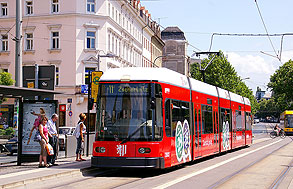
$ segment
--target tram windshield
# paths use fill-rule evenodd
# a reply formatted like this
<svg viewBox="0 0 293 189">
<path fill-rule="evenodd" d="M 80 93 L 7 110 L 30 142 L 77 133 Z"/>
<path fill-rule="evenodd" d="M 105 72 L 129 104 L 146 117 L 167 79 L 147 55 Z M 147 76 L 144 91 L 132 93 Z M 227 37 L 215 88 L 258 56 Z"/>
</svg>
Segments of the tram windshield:
<svg viewBox="0 0 293 189">
<path fill-rule="evenodd" d="M 101 141 L 149 141 L 153 140 L 157 141 L 162 139 L 162 115 L 161 98 L 151 98 L 151 84 L 147 83 L 108 83 L 106 84 L 100 84 L 100 93 L 98 103 L 97 119 L 96 140 Z M 154 122 L 154 129 L 151 127 Z M 153 131 L 155 131 L 153 139 Z"/>
<path fill-rule="evenodd" d="M 289 128 L 293 128 L 293 115 L 286 115 L 285 124 L 286 127 Z"/>
</svg>

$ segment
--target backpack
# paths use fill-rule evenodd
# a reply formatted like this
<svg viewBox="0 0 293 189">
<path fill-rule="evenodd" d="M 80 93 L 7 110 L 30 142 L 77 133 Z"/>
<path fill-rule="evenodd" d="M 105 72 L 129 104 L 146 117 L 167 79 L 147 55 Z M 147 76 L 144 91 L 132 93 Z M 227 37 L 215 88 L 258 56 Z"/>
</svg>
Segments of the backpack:
<svg viewBox="0 0 293 189">
<path fill-rule="evenodd" d="M 81 123 L 83 122 L 79 121 L 73 133 L 73 137 L 74 136 L 77 138 L 79 138 L 80 134 L 80 123 Z"/>
</svg>

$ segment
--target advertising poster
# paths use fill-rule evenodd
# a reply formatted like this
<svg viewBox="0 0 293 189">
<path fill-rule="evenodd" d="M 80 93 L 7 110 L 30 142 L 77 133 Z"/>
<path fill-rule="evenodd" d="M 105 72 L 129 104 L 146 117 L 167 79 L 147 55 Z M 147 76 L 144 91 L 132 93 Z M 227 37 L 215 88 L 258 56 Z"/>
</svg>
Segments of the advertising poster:
<svg viewBox="0 0 293 189">
<path fill-rule="evenodd" d="M 44 115 L 49 119 L 50 119 L 53 113 L 56 113 L 56 103 L 54 102 L 24 102 L 23 105 L 23 122 L 22 143 L 22 154 L 39 154 L 40 152 L 40 146 L 39 142 L 34 141 L 35 133 L 36 133 L 35 124 L 36 120 L 39 116 Z M 33 130 L 29 143 L 28 142 L 31 130 Z"/>
</svg>

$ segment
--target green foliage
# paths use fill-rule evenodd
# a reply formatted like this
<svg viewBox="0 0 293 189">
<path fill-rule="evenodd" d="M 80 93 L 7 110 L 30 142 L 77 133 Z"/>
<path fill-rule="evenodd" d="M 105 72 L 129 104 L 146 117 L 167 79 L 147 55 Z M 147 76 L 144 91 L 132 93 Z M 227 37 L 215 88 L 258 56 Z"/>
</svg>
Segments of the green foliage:
<svg viewBox="0 0 293 189">
<path fill-rule="evenodd" d="M 252 106 L 252 114 L 256 113 L 258 104 L 254 97 L 252 90 L 249 89 L 241 79 L 238 75 L 234 68 L 223 54 L 224 53 L 220 52 L 220 55 L 215 57 L 211 64 L 209 65 L 205 71 L 205 75 L 206 83 L 219 87 L 223 89 L 228 90 L 239 95 L 249 98 L 250 101 Z M 195 63 L 191 65 L 191 77 L 198 80 L 203 81 L 202 75 L 200 71 L 199 65 Z M 209 58 L 203 60 L 201 64 L 201 68 L 205 68 L 213 57 L 215 55 L 210 55 Z"/>
<path fill-rule="evenodd" d="M 6 135 L 11 136 L 15 134 L 15 132 L 13 128 L 11 127 L 6 128 L 8 129 L 0 129 L 0 135 Z"/>
<path fill-rule="evenodd" d="M 256 114 L 257 118 L 258 117 L 264 118 L 273 116 L 275 117 L 279 117 L 280 113 L 281 113 L 279 105 L 276 101 L 276 99 L 272 98 L 273 99 L 265 100 L 265 99 L 260 101 L 258 104 L 258 110 Z"/>
<path fill-rule="evenodd" d="M 5 85 L 9 86 L 14 84 L 14 79 L 13 81 L 12 76 L 11 74 L 6 72 L 2 72 L 1 68 L 0 70 L 0 85 Z M 6 100 L 7 99 L 0 99 L 0 104 Z"/>
<path fill-rule="evenodd" d="M 289 59 L 289 61 L 280 66 L 271 77 L 268 86 L 272 90 L 274 98 L 275 103 L 277 104 L 280 109 L 281 112 L 285 110 L 293 109 L 293 61 Z"/>
<path fill-rule="evenodd" d="M 12 75 L 10 73 L 4 72 L 0 72 L 0 85 L 5 85 L 9 86 L 14 84 L 14 80 L 12 79 Z"/>
</svg>

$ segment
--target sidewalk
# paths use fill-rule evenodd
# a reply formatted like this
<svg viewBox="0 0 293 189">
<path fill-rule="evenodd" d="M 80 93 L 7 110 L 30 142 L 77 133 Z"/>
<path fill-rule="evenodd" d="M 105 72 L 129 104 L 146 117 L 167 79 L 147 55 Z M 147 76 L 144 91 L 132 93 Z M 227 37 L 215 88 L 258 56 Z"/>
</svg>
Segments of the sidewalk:
<svg viewBox="0 0 293 189">
<path fill-rule="evenodd" d="M 12 188 L 16 187 L 23 186 L 29 183 L 43 180 L 51 178 L 56 178 L 61 176 L 70 175 L 81 174 L 81 170 L 84 170 L 91 167 L 90 157 L 85 157 L 86 161 L 78 162 L 75 161 L 75 157 L 70 157 L 72 158 L 67 158 L 59 159 L 55 162 L 59 165 L 58 166 L 54 166 L 47 168 L 38 168 L 38 162 L 28 163 L 22 163 L 22 165 L 18 167 L 15 163 L 13 164 L 0 165 L 0 188 Z"/>
</svg>

